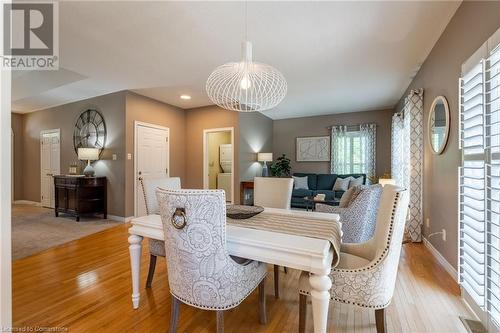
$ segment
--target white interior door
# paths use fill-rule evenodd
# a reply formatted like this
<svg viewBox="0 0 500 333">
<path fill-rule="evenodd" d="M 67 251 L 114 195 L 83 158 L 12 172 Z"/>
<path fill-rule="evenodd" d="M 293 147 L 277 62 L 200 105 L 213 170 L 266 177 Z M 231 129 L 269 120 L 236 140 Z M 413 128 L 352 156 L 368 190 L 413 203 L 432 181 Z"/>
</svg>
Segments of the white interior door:
<svg viewBox="0 0 500 333">
<path fill-rule="evenodd" d="M 145 178 L 157 178 L 169 176 L 169 129 L 140 123 L 142 124 L 136 124 L 135 133 L 136 142 L 135 163 L 136 180 L 135 193 L 135 216 L 142 216 L 146 215 L 146 211 L 145 206 L 142 188 L 138 180 L 140 177 Z"/>
<path fill-rule="evenodd" d="M 53 176 L 60 174 L 60 136 L 59 129 L 55 131 L 46 131 L 41 133 L 41 206 L 53 208 L 54 207 L 55 199 L 54 185 Z"/>
</svg>

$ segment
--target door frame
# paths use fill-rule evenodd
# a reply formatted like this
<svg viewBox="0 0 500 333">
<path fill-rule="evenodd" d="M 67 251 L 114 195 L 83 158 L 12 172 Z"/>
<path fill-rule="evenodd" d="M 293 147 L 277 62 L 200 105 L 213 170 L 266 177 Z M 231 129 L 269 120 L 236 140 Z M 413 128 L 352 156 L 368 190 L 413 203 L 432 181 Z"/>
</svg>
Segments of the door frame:
<svg viewBox="0 0 500 333">
<path fill-rule="evenodd" d="M 133 169 L 134 187 L 133 191 L 134 195 L 134 217 L 137 217 L 137 195 L 138 197 L 137 188 L 137 183 L 138 179 L 137 174 L 137 165 L 138 163 L 137 158 L 138 154 L 137 153 L 138 147 L 137 136 L 137 132 L 139 127 L 147 127 L 162 130 L 166 130 L 167 134 L 167 176 L 170 177 L 170 131 L 169 127 L 159 125 L 145 122 L 138 121 L 134 121 L 134 156 L 133 161 L 134 165 Z"/>
<path fill-rule="evenodd" d="M 59 140 L 59 173 L 61 170 L 61 165 L 60 167 L 61 161 L 61 135 L 59 127 L 58 129 L 54 129 L 44 130 L 40 131 L 40 205 L 42 205 L 42 180 L 43 174 L 42 176 L 43 168 L 42 170 L 43 150 L 42 144 L 43 140 L 43 135 L 47 134 L 56 133 L 58 134 Z"/>
<path fill-rule="evenodd" d="M 209 189 L 208 164 L 208 133 L 225 132 L 231 132 L 232 155 L 231 153 L 232 166 L 231 189 L 231 203 L 234 204 L 235 192 L 234 180 L 235 176 L 235 155 L 234 132 L 234 127 L 226 127 L 222 128 L 218 128 L 204 129 L 203 132 L 203 189 Z"/>
<path fill-rule="evenodd" d="M 0 194 L 0 224 L 0 327 L 10 328 L 12 325 L 12 282 L 11 233 L 11 209 L 12 201 L 10 191 L 1 191 Z M 11 70 L 0 70 L 0 157 L 2 161 L 8 161 L 11 156 Z M 11 180 L 11 163 L 3 163 L 0 167 L 0 188 L 4 189 L 9 188 Z"/>
<path fill-rule="evenodd" d="M 15 135 L 13 130 L 11 127 L 11 202 L 14 203 L 15 199 L 15 187 L 14 189 L 15 183 L 15 178 L 14 163 L 15 159 L 14 152 L 15 151 L 14 146 L 14 142 L 15 138 L 14 135 Z"/>
</svg>

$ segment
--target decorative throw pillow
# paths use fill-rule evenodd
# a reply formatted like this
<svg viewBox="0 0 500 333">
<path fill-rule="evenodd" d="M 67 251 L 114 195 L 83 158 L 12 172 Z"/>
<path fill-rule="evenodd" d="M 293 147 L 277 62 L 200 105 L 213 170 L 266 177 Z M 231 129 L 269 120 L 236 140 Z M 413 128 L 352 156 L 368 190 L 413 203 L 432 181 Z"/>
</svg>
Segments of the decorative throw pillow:
<svg viewBox="0 0 500 333">
<path fill-rule="evenodd" d="M 344 208 L 348 207 L 349 202 L 351 201 L 351 197 L 353 193 L 356 188 L 355 187 L 351 187 L 351 188 L 344 192 L 340 200 L 339 205 L 340 208 Z"/>
<path fill-rule="evenodd" d="M 363 185 L 363 176 L 356 178 L 351 177 L 349 184 L 349 188 L 360 185 Z"/>
<path fill-rule="evenodd" d="M 347 207 L 349 207 L 364 190 L 368 188 L 368 186 L 364 185 L 359 185 L 352 187 L 353 190 L 349 199 L 349 202 L 347 202 Z"/>
<path fill-rule="evenodd" d="M 308 190 L 308 176 L 300 177 L 293 176 L 294 182 L 294 189 L 303 189 Z"/>
<path fill-rule="evenodd" d="M 336 181 L 333 188 L 333 191 L 346 191 L 348 190 L 350 181 L 352 177 L 343 178 L 337 177 Z"/>
<path fill-rule="evenodd" d="M 359 186 L 354 186 L 345 191 L 340 200 L 339 205 L 340 208 L 346 208 L 350 206 L 358 196 L 366 187 L 366 186 L 361 185 Z"/>
</svg>

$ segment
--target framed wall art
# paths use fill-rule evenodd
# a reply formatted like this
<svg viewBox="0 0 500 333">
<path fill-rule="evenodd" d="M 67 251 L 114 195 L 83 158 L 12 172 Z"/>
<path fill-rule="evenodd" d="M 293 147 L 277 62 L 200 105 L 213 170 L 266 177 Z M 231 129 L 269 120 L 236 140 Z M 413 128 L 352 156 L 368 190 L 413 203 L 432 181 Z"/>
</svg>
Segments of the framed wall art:
<svg viewBox="0 0 500 333">
<path fill-rule="evenodd" d="M 296 137 L 296 162 L 330 162 L 330 136 L 320 136 L 316 137 Z"/>
</svg>

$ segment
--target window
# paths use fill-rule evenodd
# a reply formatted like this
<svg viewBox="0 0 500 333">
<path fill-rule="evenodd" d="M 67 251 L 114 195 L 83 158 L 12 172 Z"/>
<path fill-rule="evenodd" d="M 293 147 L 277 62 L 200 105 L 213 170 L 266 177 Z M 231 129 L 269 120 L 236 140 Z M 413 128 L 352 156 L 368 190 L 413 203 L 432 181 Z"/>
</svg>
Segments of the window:
<svg viewBox="0 0 500 333">
<path fill-rule="evenodd" d="M 489 151 L 489 164 L 487 170 L 487 191 L 486 260 L 487 311 L 491 315 L 491 319 L 500 327 L 500 43 L 492 52 L 486 63 L 486 98 L 487 126 L 486 131 L 487 135 L 486 146 Z"/>
<path fill-rule="evenodd" d="M 460 233 L 460 255 L 459 268 L 460 282 L 465 298 L 473 307 L 491 331 L 500 329 L 500 129 L 500 44 L 493 42 L 493 36 L 470 60 L 463 65 L 460 83 L 460 147 L 462 151 L 462 164 L 459 171 L 460 177 L 459 188 L 460 192 L 459 213 Z M 500 38 L 500 30 L 494 36 L 498 42 Z"/>
<path fill-rule="evenodd" d="M 370 177 L 375 176 L 376 152 L 376 124 L 362 124 L 354 126 L 332 126 L 331 139 L 331 173 L 338 174 L 363 173 Z"/>
<path fill-rule="evenodd" d="M 336 139 L 334 143 L 334 148 L 342 158 L 342 171 L 338 174 L 361 173 L 367 173 L 365 159 L 366 149 L 364 149 L 367 145 L 365 141 L 367 139 L 362 136 L 360 131 L 355 131 L 351 132 L 348 132 L 343 136 Z"/>
</svg>

